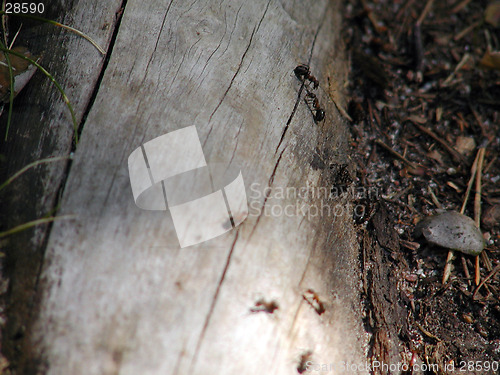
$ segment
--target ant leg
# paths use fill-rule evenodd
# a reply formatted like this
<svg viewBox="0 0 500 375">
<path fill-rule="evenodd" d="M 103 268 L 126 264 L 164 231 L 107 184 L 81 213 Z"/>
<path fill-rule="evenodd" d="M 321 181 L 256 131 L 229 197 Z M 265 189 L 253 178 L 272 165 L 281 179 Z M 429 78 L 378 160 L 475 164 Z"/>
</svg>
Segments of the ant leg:
<svg viewBox="0 0 500 375">
<path fill-rule="evenodd" d="M 325 117 L 325 113 L 324 109 L 320 107 L 319 101 L 317 97 L 313 92 L 307 91 L 307 93 L 304 99 L 310 110 L 313 115 L 313 118 L 316 123 L 322 121 Z"/>
</svg>

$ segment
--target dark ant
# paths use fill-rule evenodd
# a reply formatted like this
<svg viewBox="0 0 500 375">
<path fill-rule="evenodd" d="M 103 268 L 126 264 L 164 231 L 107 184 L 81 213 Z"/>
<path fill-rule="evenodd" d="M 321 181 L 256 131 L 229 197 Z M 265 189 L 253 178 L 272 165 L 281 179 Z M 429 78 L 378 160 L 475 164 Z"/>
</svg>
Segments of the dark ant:
<svg viewBox="0 0 500 375">
<path fill-rule="evenodd" d="M 319 81 L 311 74 L 310 73 L 310 69 L 308 65 L 302 64 L 297 66 L 294 70 L 294 72 L 297 78 L 301 81 L 309 80 L 313 85 L 313 89 L 317 89 L 319 85 Z"/>
<path fill-rule="evenodd" d="M 271 302 L 267 302 L 263 299 L 259 299 L 255 304 L 255 307 L 254 307 L 249 310 L 253 313 L 260 312 L 266 312 L 270 314 L 273 314 L 275 310 L 279 308 L 279 306 L 277 302 L 273 300 Z"/>
<path fill-rule="evenodd" d="M 307 96 L 306 94 L 305 100 L 309 107 L 313 113 L 313 118 L 315 122 L 321 122 L 325 117 L 325 110 L 320 106 L 319 101 L 315 94 L 310 91 L 306 85 Z M 294 68 L 294 73 L 300 81 L 305 83 L 306 80 L 310 81 L 313 85 L 313 89 L 317 89 L 319 86 L 319 81 L 310 73 L 310 69 L 308 65 L 302 64 Z"/>
<path fill-rule="evenodd" d="M 315 310 L 318 315 L 320 315 L 326 311 L 324 304 L 321 300 L 317 293 L 313 290 L 309 289 L 302 295 L 305 301 L 309 303 L 311 307 Z"/>
<path fill-rule="evenodd" d="M 325 113 L 324 109 L 320 107 L 319 101 L 315 94 L 309 91 L 308 90 L 306 97 L 304 98 L 307 104 L 313 107 L 311 111 L 314 111 L 313 116 L 314 122 L 318 122 L 322 121 L 325 117 Z M 309 102 L 308 100 L 309 97 Z"/>
<path fill-rule="evenodd" d="M 297 371 L 300 375 L 301 374 L 308 370 L 308 369 L 311 364 L 312 351 L 308 350 L 309 351 L 303 352 L 300 356 L 299 363 L 297 367 Z"/>
</svg>

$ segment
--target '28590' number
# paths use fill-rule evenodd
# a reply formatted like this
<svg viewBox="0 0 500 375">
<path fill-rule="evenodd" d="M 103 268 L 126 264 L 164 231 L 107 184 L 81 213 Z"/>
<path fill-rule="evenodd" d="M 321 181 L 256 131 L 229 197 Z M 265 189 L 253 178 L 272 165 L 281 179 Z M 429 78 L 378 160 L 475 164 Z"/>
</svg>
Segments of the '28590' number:
<svg viewBox="0 0 500 375">
<path fill-rule="evenodd" d="M 22 2 L 24 3 L 6 3 L 5 6 L 5 13 L 8 14 L 26 14 L 30 13 L 32 14 L 36 13 L 40 14 L 44 13 L 44 4 L 42 3 L 26 3 Z"/>
</svg>

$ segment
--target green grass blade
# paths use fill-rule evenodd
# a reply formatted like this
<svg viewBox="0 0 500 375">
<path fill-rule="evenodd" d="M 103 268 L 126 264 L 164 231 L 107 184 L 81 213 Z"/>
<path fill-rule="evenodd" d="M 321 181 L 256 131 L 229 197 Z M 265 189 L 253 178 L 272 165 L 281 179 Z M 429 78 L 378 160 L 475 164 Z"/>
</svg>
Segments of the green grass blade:
<svg viewBox="0 0 500 375">
<path fill-rule="evenodd" d="M 61 156 L 59 157 L 54 157 L 43 159 L 38 160 L 29 164 L 25 166 L 9 178 L 2 184 L 0 186 L 0 190 L 4 189 L 7 186 L 24 173 L 28 170 L 42 164 L 54 162 L 62 160 L 66 160 L 72 158 L 68 156 Z"/>
<path fill-rule="evenodd" d="M 7 53 L 17 56 L 29 62 L 38 68 L 44 74 L 51 80 L 61 94 L 63 99 L 67 106 L 71 114 L 74 130 L 75 143 L 78 144 L 78 126 L 75 114 L 72 106 L 62 87 L 60 85 L 50 73 L 44 68 L 34 60 L 27 57 L 22 54 L 8 49 L 2 44 L 0 46 L 0 50 Z"/>
<path fill-rule="evenodd" d="M 62 215 L 64 216 L 51 217 L 43 218 L 24 223 L 8 230 L 1 232 L 0 233 L 0 238 L 1 238 L 17 233 L 38 225 L 52 222 L 57 220 L 70 219 L 77 217 L 74 215 Z"/>
<path fill-rule="evenodd" d="M 106 51 L 95 42 L 91 37 L 80 31 L 72 27 L 62 24 L 58 22 L 41 17 L 33 15 L 27 14 L 9 14 L 7 15 L 37 20 L 43 22 L 51 24 L 55 26 L 63 28 L 74 33 L 90 42 L 101 54 L 105 55 Z M 0 16 L 4 15 L 6 11 L 0 11 Z"/>
</svg>

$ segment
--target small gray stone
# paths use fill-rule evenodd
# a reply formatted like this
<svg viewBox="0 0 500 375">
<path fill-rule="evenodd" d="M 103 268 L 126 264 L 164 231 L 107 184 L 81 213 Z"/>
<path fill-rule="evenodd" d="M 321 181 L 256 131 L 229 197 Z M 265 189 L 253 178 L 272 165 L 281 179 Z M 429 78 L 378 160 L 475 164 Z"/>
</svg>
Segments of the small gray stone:
<svg viewBox="0 0 500 375">
<path fill-rule="evenodd" d="M 413 234 L 418 237 L 423 235 L 429 243 L 450 249 L 460 251 L 466 254 L 475 256 L 480 254 L 485 247 L 485 243 L 481 232 L 472 219 L 464 215 L 454 211 L 448 211 L 426 218 L 418 223 Z"/>
</svg>

